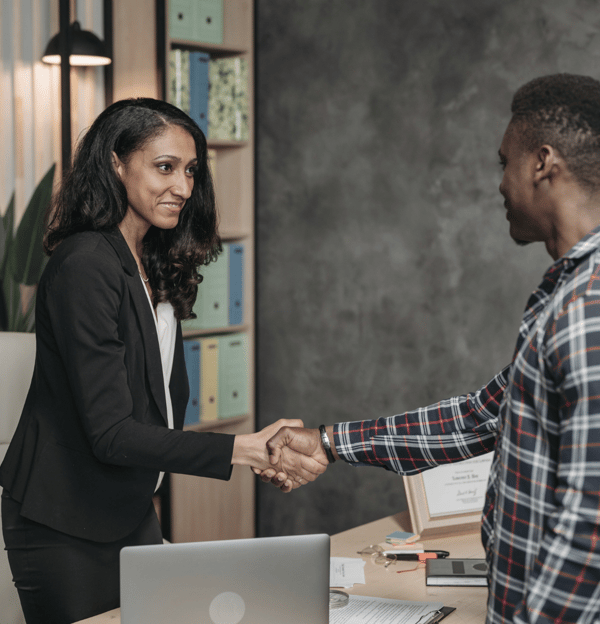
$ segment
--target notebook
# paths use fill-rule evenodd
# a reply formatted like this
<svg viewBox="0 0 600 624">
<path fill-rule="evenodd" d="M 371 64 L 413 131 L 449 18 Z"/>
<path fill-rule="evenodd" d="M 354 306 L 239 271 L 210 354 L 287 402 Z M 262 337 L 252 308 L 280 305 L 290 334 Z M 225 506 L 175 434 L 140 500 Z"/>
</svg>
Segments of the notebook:
<svg viewBox="0 0 600 624">
<path fill-rule="evenodd" d="M 329 589 L 330 537 L 324 534 L 125 547 L 121 552 L 121 624 L 318 624 L 327 624 L 329 617 Z"/>
</svg>

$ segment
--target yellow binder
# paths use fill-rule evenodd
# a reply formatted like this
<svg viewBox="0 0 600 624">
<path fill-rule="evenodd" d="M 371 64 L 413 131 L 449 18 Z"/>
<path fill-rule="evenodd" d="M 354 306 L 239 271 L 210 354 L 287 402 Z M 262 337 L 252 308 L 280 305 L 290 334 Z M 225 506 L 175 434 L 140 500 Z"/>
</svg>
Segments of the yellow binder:
<svg viewBox="0 0 600 624">
<path fill-rule="evenodd" d="M 203 338 L 201 341 L 201 422 L 213 421 L 218 419 L 218 348 L 219 342 L 217 338 Z"/>
</svg>

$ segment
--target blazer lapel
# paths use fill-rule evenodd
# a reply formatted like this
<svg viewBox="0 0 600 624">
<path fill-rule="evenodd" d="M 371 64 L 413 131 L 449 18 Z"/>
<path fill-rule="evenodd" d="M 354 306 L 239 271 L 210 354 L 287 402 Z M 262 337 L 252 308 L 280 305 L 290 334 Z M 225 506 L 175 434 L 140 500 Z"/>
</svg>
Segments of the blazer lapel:
<svg viewBox="0 0 600 624">
<path fill-rule="evenodd" d="M 139 276 L 137 264 L 126 242 L 118 228 L 108 232 L 102 233 L 114 249 L 119 257 L 125 273 L 131 296 L 140 325 L 144 347 L 146 367 L 150 389 L 165 423 L 168 423 L 165 392 L 160 350 L 155 321 L 144 286 Z"/>
</svg>

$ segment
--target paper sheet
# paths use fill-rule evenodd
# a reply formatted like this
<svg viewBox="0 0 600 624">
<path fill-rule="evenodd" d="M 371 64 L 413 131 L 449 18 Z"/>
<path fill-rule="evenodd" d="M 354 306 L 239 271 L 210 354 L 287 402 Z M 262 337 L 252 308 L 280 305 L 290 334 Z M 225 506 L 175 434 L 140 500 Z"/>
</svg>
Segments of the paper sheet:
<svg viewBox="0 0 600 624">
<path fill-rule="evenodd" d="M 330 587 L 343 588 L 347 588 L 351 587 L 356 583 L 365 584 L 365 578 L 364 567 L 366 562 L 362 559 L 356 558 L 338 558 L 332 557 L 330 560 Z"/>
<path fill-rule="evenodd" d="M 337 609 L 330 609 L 329 624 L 426 624 L 444 604 L 437 602 L 417 602 L 361 596 L 351 596 L 348 605 Z"/>
</svg>

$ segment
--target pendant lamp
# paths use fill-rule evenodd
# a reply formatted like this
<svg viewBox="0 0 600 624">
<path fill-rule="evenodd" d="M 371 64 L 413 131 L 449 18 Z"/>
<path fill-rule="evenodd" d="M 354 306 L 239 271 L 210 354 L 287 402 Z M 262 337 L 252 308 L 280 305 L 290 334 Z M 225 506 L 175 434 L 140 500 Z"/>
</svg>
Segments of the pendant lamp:
<svg viewBox="0 0 600 624">
<path fill-rule="evenodd" d="M 90 31 L 82 30 L 78 21 L 74 21 L 69 27 L 70 52 L 69 57 L 69 62 L 71 66 L 94 66 L 107 65 L 111 63 L 111 59 L 108 55 L 104 43 L 95 34 Z M 50 64 L 61 64 L 60 45 L 60 32 L 49 41 L 41 61 Z"/>
</svg>

